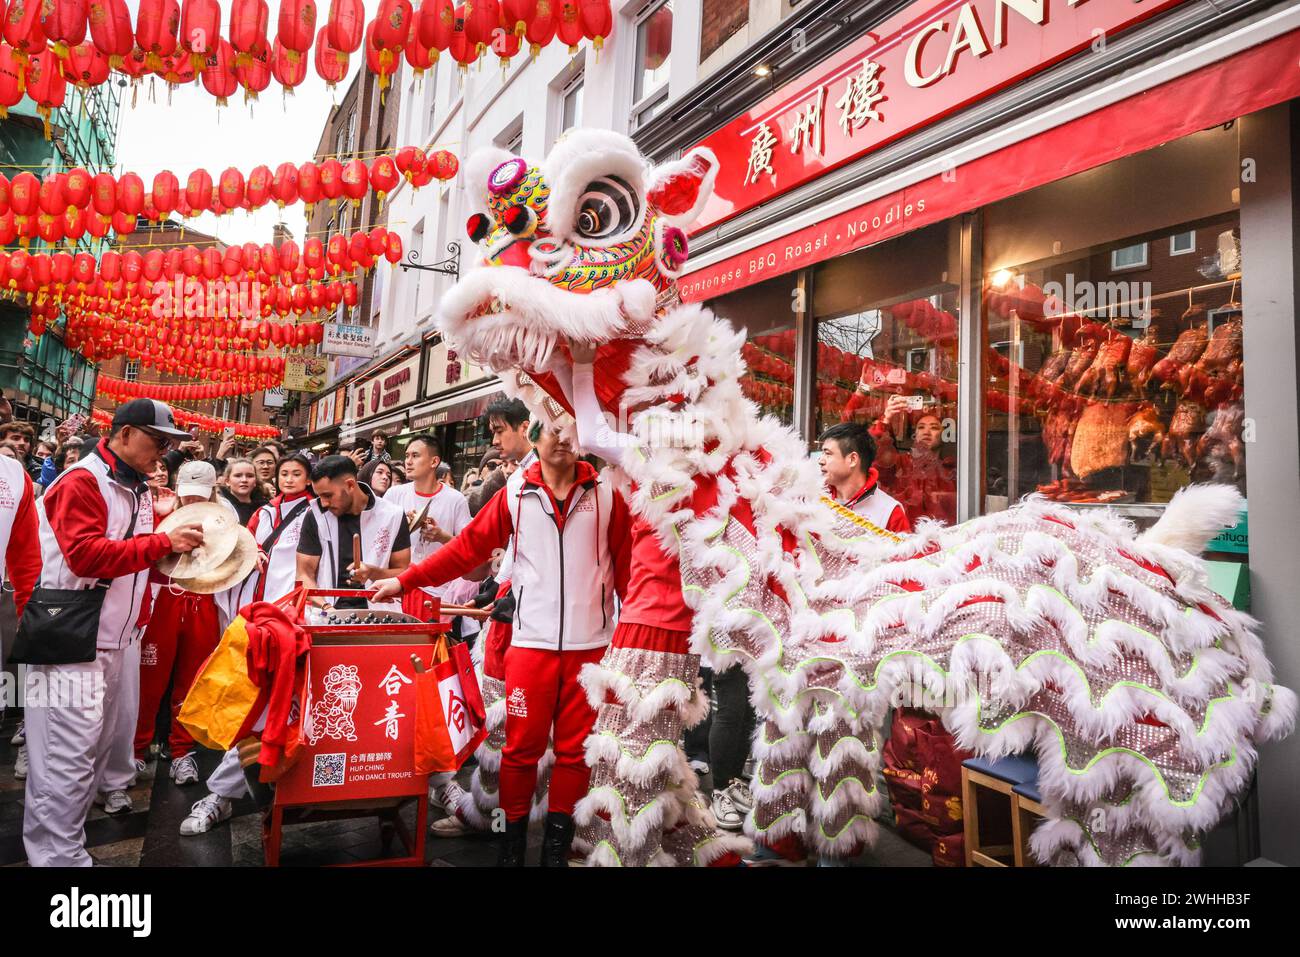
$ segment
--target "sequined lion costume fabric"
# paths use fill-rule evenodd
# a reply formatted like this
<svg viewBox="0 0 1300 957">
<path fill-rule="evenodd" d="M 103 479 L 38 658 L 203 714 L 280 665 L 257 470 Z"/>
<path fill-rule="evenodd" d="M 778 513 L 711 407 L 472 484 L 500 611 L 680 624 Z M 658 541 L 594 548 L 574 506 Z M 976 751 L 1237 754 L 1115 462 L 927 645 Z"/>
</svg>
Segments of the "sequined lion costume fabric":
<svg viewBox="0 0 1300 957">
<path fill-rule="evenodd" d="M 501 374 L 506 389 L 545 416 L 571 410 L 569 340 L 598 343 L 594 386 L 601 406 L 632 438 L 619 472 L 633 511 L 652 524 L 663 547 L 679 557 L 685 595 L 694 613 L 690 656 L 613 648 L 582 677 L 599 717 L 587 749 L 593 784 L 576 812 L 594 864 L 706 864 L 735 846 L 717 831 L 678 746 L 682 725 L 702 719 L 707 706 L 696 687 L 697 664 L 745 668 L 760 723 L 747 836 L 770 844 L 793 834 L 818 855 L 846 856 L 871 840 L 887 798 L 875 786 L 891 708 L 924 695 L 962 746 L 987 757 L 1032 750 L 1048 815 L 1030 843 L 1038 860 L 1056 865 L 1195 864 L 1198 836 L 1216 823 L 1252 777 L 1257 742 L 1287 734 L 1294 724 L 1295 695 L 1275 684 L 1252 621 L 1213 593 L 1197 553 L 1217 530 L 1234 522 L 1241 500 L 1231 487 L 1201 486 L 1182 491 L 1146 534 L 1107 511 L 1074 511 L 1038 500 L 952 527 L 926 523 L 902 540 L 829 503 L 805 442 L 742 395 L 744 334 L 700 305 L 681 303 L 674 285 L 687 257 L 687 228 L 709 194 L 717 160 L 705 149 L 655 168 L 626 137 L 605 131 L 570 131 L 539 166 L 496 149 L 472 156 L 463 173 L 476 210 L 468 229 L 482 251 L 481 263 L 444 296 L 438 322 L 452 346 Z"/>
</svg>

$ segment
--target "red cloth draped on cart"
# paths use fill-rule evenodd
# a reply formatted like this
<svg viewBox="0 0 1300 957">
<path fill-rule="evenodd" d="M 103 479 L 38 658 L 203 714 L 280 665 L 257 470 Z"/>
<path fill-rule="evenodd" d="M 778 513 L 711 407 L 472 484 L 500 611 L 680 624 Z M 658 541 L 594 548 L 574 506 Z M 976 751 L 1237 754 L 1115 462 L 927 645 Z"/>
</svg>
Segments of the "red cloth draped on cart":
<svg viewBox="0 0 1300 957">
<path fill-rule="evenodd" d="M 248 676 L 267 696 L 267 719 L 261 734 L 261 750 L 258 762 L 265 766 L 275 766 L 280 761 L 291 734 L 296 734 L 298 730 L 290 725 L 290 711 L 294 693 L 300 685 L 302 672 L 311 643 L 308 633 L 281 608 L 267 602 L 253 602 L 241 609 L 248 637 L 247 656 Z"/>
</svg>

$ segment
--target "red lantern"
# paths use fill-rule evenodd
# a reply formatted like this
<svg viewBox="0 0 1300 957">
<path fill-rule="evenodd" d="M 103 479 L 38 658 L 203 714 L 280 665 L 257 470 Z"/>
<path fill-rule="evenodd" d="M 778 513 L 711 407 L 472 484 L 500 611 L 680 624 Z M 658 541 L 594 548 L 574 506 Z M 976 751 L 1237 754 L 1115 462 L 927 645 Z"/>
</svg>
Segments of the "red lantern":
<svg viewBox="0 0 1300 957">
<path fill-rule="evenodd" d="M 111 216 L 117 209 L 116 195 L 117 187 L 117 182 L 111 173 L 101 172 L 93 177 L 91 187 L 91 201 L 94 211 L 102 216 Z"/>
<path fill-rule="evenodd" d="M 91 197 L 92 177 L 84 168 L 74 167 L 68 171 L 64 186 L 64 193 L 66 204 L 80 208 L 88 207 Z"/>
<path fill-rule="evenodd" d="M 538 0 L 501 0 L 501 9 L 502 21 L 508 31 L 521 38 L 525 36 L 528 24 L 537 12 Z"/>
<path fill-rule="evenodd" d="M 245 90 L 245 98 L 253 100 L 268 87 L 271 79 L 270 56 L 269 50 L 264 49 L 252 54 L 236 54 L 236 77 L 239 83 Z M 239 66 L 239 56 L 247 56 L 247 61 Z"/>
<path fill-rule="evenodd" d="M 428 163 L 424 151 L 417 147 L 407 146 L 398 150 L 395 159 L 397 170 L 410 182 L 414 177 L 415 173 L 423 171 Z"/>
<path fill-rule="evenodd" d="M 321 199 L 320 171 L 318 166 L 313 162 L 308 161 L 297 167 L 298 179 L 297 183 L 299 198 L 305 203 L 309 217 L 314 204 Z"/>
<path fill-rule="evenodd" d="M 126 0 L 90 0 L 87 6 L 90 17 L 90 38 L 99 52 L 108 57 L 108 65 L 115 69 L 121 68 L 123 58 L 135 47 L 135 32 L 131 27 L 131 12 L 126 7 Z"/>
<path fill-rule="evenodd" d="M 322 27 L 318 34 L 314 61 L 317 74 L 331 87 L 342 81 L 347 75 L 350 55 L 335 48 L 328 40 L 328 27 Z"/>
<path fill-rule="evenodd" d="M 83 42 L 69 50 L 64 66 L 65 76 L 77 87 L 84 90 L 97 86 L 107 81 L 110 71 L 108 58 L 89 42 Z"/>
<path fill-rule="evenodd" d="M 278 166 L 274 175 L 269 192 L 280 208 L 295 203 L 298 198 L 298 169 L 293 163 L 285 162 Z"/>
<path fill-rule="evenodd" d="M 43 0 L 11 0 L 5 14 L 3 26 L 3 40 L 20 51 L 33 54 L 44 49 L 46 37 L 40 23 L 40 18 L 43 8 Z"/>
<path fill-rule="evenodd" d="M 366 27 L 364 44 L 367 69 L 378 77 L 379 87 L 382 93 L 389 84 L 391 75 L 395 72 L 400 65 L 400 59 L 390 50 L 382 50 L 375 46 L 373 41 L 375 28 L 378 20 L 372 22 Z"/>
<path fill-rule="evenodd" d="M 245 202 L 245 183 L 243 175 L 237 168 L 231 167 L 223 171 L 219 179 L 218 196 L 221 203 L 227 210 L 238 208 Z"/>
<path fill-rule="evenodd" d="M 132 217 L 138 216 L 143 207 L 144 195 L 144 187 L 141 179 L 136 173 L 128 172 L 117 178 L 116 208 L 126 214 Z"/>
<path fill-rule="evenodd" d="M 377 192 L 379 201 L 381 205 L 387 193 L 397 186 L 401 180 L 394 158 L 388 155 L 382 155 L 372 160 L 369 171 L 369 181 L 372 188 Z"/>
<path fill-rule="evenodd" d="M 209 209 L 213 193 L 211 175 L 205 170 L 200 169 L 192 171 L 188 178 L 185 191 L 185 197 L 192 211 L 201 212 Z"/>
<path fill-rule="evenodd" d="M 63 105 L 66 93 L 66 83 L 59 66 L 59 61 L 52 51 L 48 48 L 29 60 L 26 73 L 27 93 L 36 102 L 38 113 L 42 116 L 46 140 L 50 139 L 49 120 L 51 112 Z"/>
<path fill-rule="evenodd" d="M 164 57 L 170 56 L 176 51 L 180 16 L 178 0 L 141 0 L 136 29 L 136 45 L 146 53 L 146 62 L 150 70 L 158 70 Z"/>
<path fill-rule="evenodd" d="M 179 47 L 171 55 L 162 58 L 161 64 L 156 72 L 167 84 L 171 88 L 192 82 L 195 78 L 195 73 L 190 54 Z"/>
<path fill-rule="evenodd" d="M 359 49 L 363 40 L 363 33 L 365 26 L 365 12 L 362 0 L 331 0 L 330 11 L 327 24 L 328 34 L 331 46 L 344 53 L 351 54 Z"/>
<path fill-rule="evenodd" d="M 577 53 L 583 34 L 583 30 L 578 7 L 578 0 L 559 0 L 560 6 L 560 12 L 557 25 L 557 35 L 562 43 L 566 44 L 570 55 Z"/>
<path fill-rule="evenodd" d="M 134 231 L 136 226 L 136 216 L 119 210 L 112 214 L 112 228 L 119 238 L 131 235 Z"/>
<path fill-rule="evenodd" d="M 324 262 L 324 251 L 322 241 L 317 237 L 312 237 L 305 240 L 302 255 L 303 262 L 312 270 L 320 269 Z"/>
<path fill-rule="evenodd" d="M 238 80 L 235 74 L 234 63 L 235 53 L 229 42 L 225 38 L 218 37 L 215 48 L 207 57 L 202 75 L 202 83 L 207 92 L 215 98 L 218 106 L 226 105 L 229 96 L 233 95 L 238 88 Z"/>
<path fill-rule="evenodd" d="M 247 65 L 252 58 L 269 55 L 269 44 L 267 38 L 269 12 L 266 0 L 233 0 L 230 19 L 229 40 L 236 53 L 236 66 Z"/>
<path fill-rule="evenodd" d="M 368 187 L 368 171 L 365 164 L 362 160 L 354 158 L 343 167 L 341 178 L 343 196 L 352 201 L 358 207 Z"/>
<path fill-rule="evenodd" d="M 269 190 L 272 178 L 272 173 L 267 165 L 258 165 L 250 174 L 248 178 L 245 193 L 250 209 L 255 209 L 265 205 L 269 197 Z"/>
<path fill-rule="evenodd" d="M 438 150 L 429 157 L 428 167 L 435 177 L 442 181 L 450 180 L 455 176 L 458 170 L 458 160 L 454 154 L 445 150 Z"/>
<path fill-rule="evenodd" d="M 221 10 L 217 0 L 182 0 L 178 55 L 188 55 L 192 69 L 197 72 L 203 70 L 210 59 L 214 57 L 223 40 L 221 33 Z"/>
<path fill-rule="evenodd" d="M 42 29 L 49 41 L 54 42 L 56 55 L 66 57 L 70 49 L 82 43 L 86 39 L 87 21 L 86 0 L 46 0 L 42 5 L 41 22 Z"/>
<path fill-rule="evenodd" d="M 331 267 L 331 273 L 336 274 L 346 268 L 349 262 L 348 253 L 348 240 L 339 232 L 329 237 L 327 248 L 327 259 Z"/>
<path fill-rule="evenodd" d="M 420 77 L 426 71 L 435 65 L 438 55 L 437 51 L 431 51 L 422 45 L 413 31 L 411 36 L 405 48 L 405 60 L 412 69 L 416 77 Z"/>
<path fill-rule="evenodd" d="M 272 76 L 287 90 L 292 90 L 302 83 L 306 76 L 308 61 L 302 55 L 283 46 L 281 39 L 277 37 L 275 41 L 272 56 Z"/>
<path fill-rule="evenodd" d="M 397 265 L 400 261 L 402 257 L 403 249 L 401 238 L 397 234 L 389 232 L 386 236 L 384 255 L 388 262 L 393 265 Z"/>
<path fill-rule="evenodd" d="M 0 119 L 6 118 L 8 109 L 18 104 L 24 96 L 24 86 L 19 78 L 25 66 L 14 49 L 6 43 L 0 43 Z"/>
<path fill-rule="evenodd" d="M 452 34 L 449 44 L 449 49 L 453 57 L 460 65 L 463 73 L 469 65 L 478 59 L 477 45 L 469 41 L 466 30 L 466 8 L 464 3 L 455 8 Z"/>
<path fill-rule="evenodd" d="M 417 15 L 415 32 L 422 46 L 434 53 L 446 51 L 450 45 L 455 13 L 452 0 L 423 0 Z"/>
<path fill-rule="evenodd" d="M 283 45 L 285 49 L 299 56 L 308 52 L 315 36 L 317 14 L 315 0 L 281 0 L 278 19 L 278 39 Z"/>
<path fill-rule="evenodd" d="M 320 164 L 320 182 L 322 194 L 334 204 L 342 195 L 343 185 L 342 177 L 343 167 L 340 161 L 335 158 L 328 158 Z"/>
<path fill-rule="evenodd" d="M 69 206 L 64 211 L 61 217 L 61 228 L 64 238 L 74 243 L 82 238 L 86 230 L 85 209 Z"/>
<path fill-rule="evenodd" d="M 501 22 L 500 6 L 498 0 L 469 0 L 464 4 L 465 30 L 468 43 L 474 48 L 476 58 L 483 55 L 494 39 L 494 31 L 500 28 Z"/>
<path fill-rule="evenodd" d="M 392 59 L 396 59 L 396 54 L 404 48 L 411 35 L 413 23 L 413 12 L 410 0 L 380 0 L 376 17 L 371 26 L 370 42 L 380 51 L 390 51 Z"/>
<path fill-rule="evenodd" d="M 530 45 L 530 55 L 535 59 L 538 55 L 541 48 L 547 45 L 554 39 L 558 25 L 558 18 L 556 14 L 555 0 L 550 0 L 546 3 L 539 3 L 533 17 L 527 21 L 525 36 Z"/>
<path fill-rule="evenodd" d="M 177 177 L 170 170 L 161 170 L 153 179 L 151 195 L 155 207 L 160 214 L 160 218 L 166 216 L 176 209 L 179 192 L 179 183 Z"/>
<path fill-rule="evenodd" d="M 68 204 L 65 196 L 64 187 L 67 176 L 62 173 L 56 173 L 46 177 L 41 181 L 39 189 L 39 204 L 42 211 L 50 215 L 60 215 Z"/>
<path fill-rule="evenodd" d="M 94 238 L 98 239 L 102 239 L 106 237 L 110 228 L 111 218 L 104 216 L 87 209 L 85 223 L 87 233 Z"/>
<path fill-rule="evenodd" d="M 0 216 L 11 213 L 10 183 L 7 177 L 0 173 Z"/>
</svg>

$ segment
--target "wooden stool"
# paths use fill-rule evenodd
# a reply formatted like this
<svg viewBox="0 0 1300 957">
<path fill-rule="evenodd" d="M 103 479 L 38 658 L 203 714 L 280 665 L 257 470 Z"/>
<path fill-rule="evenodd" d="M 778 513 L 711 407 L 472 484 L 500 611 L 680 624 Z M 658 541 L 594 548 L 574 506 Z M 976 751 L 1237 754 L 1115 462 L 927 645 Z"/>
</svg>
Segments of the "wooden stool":
<svg viewBox="0 0 1300 957">
<path fill-rule="evenodd" d="M 1016 785 L 1012 790 L 1012 816 L 1014 859 L 1014 867 L 1034 867 L 1038 866 L 1029 849 L 1029 839 L 1035 824 L 1033 818 L 1042 819 L 1046 817 L 1046 810 L 1041 802 L 1041 797 L 1036 780 Z"/>
<path fill-rule="evenodd" d="M 963 804 L 965 859 L 966 866 L 1000 867 L 1019 866 L 1019 853 L 1016 839 L 1016 817 L 1013 790 L 1016 786 L 1037 781 L 1037 767 L 1035 759 L 1029 755 L 1012 755 L 997 759 L 974 757 L 964 762 L 962 768 L 962 800 Z M 1011 844 L 981 845 L 978 800 L 980 788 L 1006 796 L 1012 822 L 1013 840 Z"/>
</svg>

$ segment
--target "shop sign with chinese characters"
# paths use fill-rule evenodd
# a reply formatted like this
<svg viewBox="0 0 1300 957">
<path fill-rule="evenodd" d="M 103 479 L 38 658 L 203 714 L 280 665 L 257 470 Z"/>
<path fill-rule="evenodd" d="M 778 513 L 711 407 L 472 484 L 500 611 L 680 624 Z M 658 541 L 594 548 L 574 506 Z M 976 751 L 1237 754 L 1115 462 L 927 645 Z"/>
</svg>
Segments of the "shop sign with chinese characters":
<svg viewBox="0 0 1300 957">
<path fill-rule="evenodd" d="M 445 341 L 440 340 L 426 347 L 425 396 L 434 396 L 452 389 L 458 389 L 469 384 L 487 378 L 491 373 L 469 361 L 467 356 L 455 349 L 451 349 Z"/>
<path fill-rule="evenodd" d="M 1121 30 L 1186 0 L 969 0 L 962 2 L 923 0 L 909 6 L 805 76 L 778 89 L 759 104 L 702 142 L 717 154 L 720 164 L 713 195 L 693 229 L 702 230 L 800 185 L 1083 50 L 1104 50 L 1105 40 Z"/>
<path fill-rule="evenodd" d="M 420 358 L 418 351 L 401 362 L 351 387 L 349 405 L 353 419 L 359 422 L 402 407 L 417 399 L 419 381 L 418 377 Z"/>
<path fill-rule="evenodd" d="M 427 776 L 414 773 L 414 744 L 416 700 L 411 653 L 417 650 L 427 666 L 432 667 L 432 649 L 408 645 L 339 646 L 321 644 L 311 649 L 309 691 L 302 727 L 302 755 L 278 784 L 277 803 L 295 804 L 419 795 L 426 788 Z"/>
<path fill-rule="evenodd" d="M 374 330 L 367 326 L 326 323 L 324 329 L 322 351 L 328 355 L 365 357 L 370 358 L 375 356 Z"/>
</svg>

